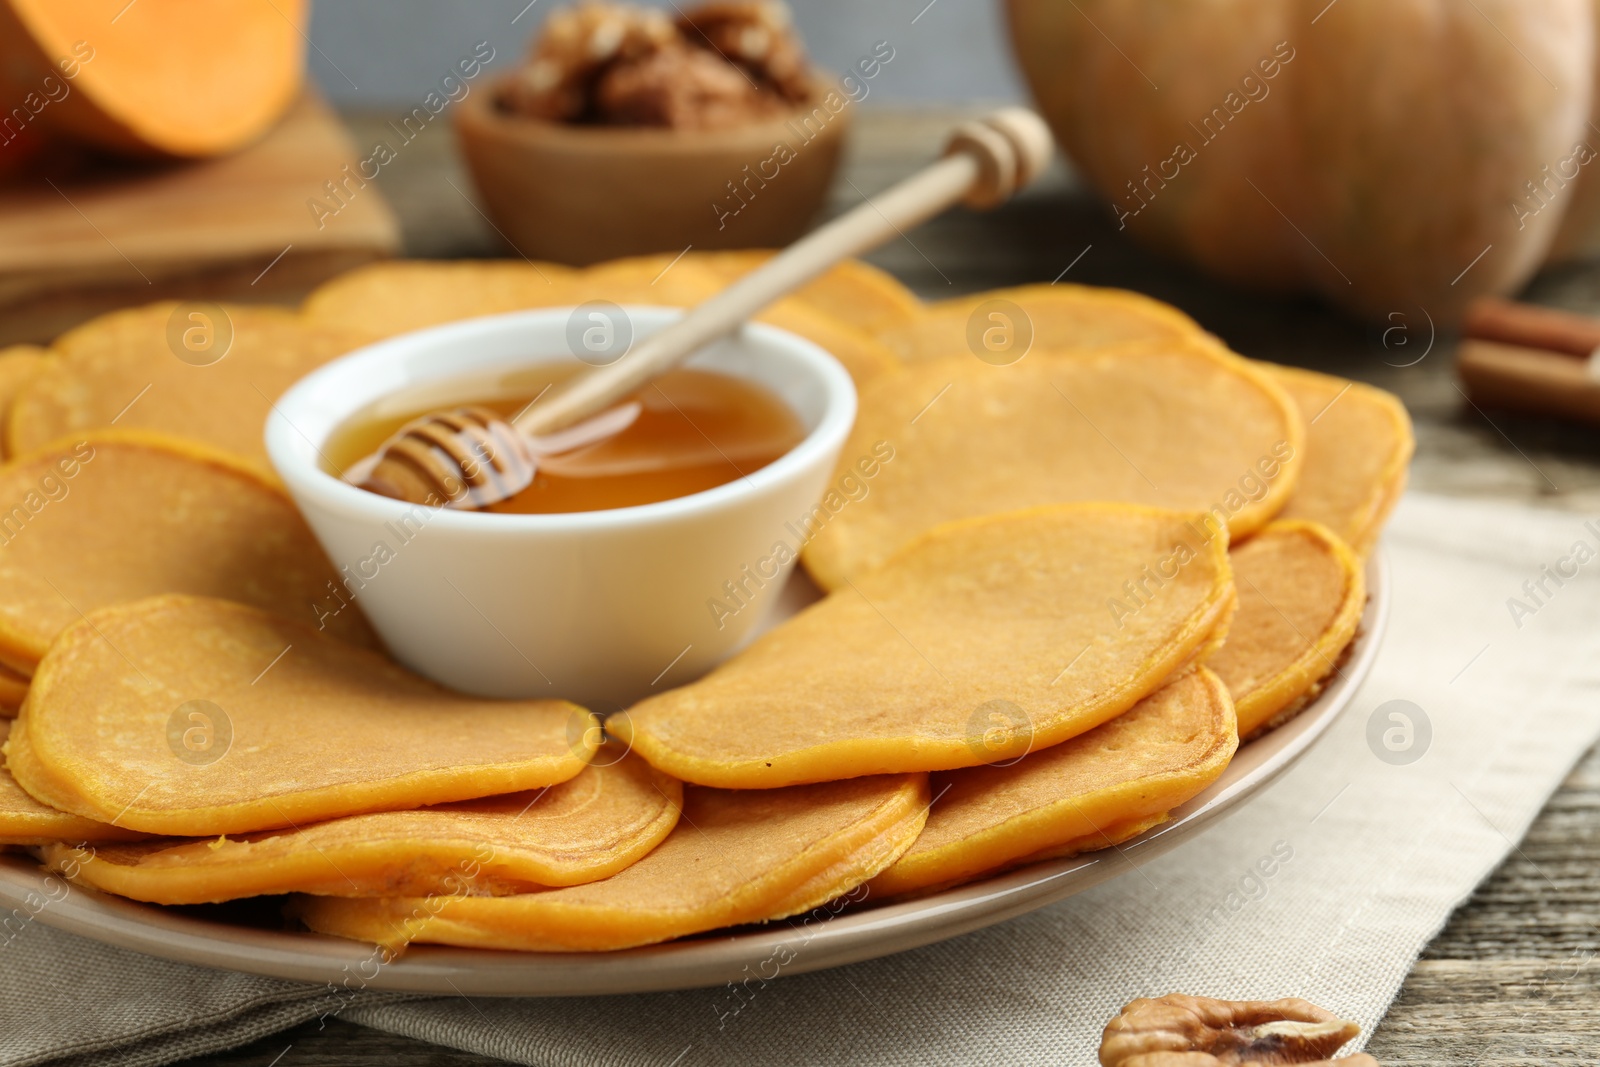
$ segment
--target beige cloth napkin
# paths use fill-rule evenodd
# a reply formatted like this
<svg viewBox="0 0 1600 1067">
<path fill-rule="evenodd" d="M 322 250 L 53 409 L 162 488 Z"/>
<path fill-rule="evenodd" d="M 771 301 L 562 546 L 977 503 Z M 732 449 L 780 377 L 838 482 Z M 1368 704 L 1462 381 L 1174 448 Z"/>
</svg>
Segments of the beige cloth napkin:
<svg viewBox="0 0 1600 1067">
<path fill-rule="evenodd" d="M 1551 792 L 1600 733 L 1600 665 L 1592 636 L 1600 632 L 1600 557 L 1579 566 L 1574 555 L 1600 556 L 1600 528 L 1577 516 L 1415 495 L 1406 498 L 1385 539 L 1394 595 L 1390 629 L 1373 674 L 1339 722 L 1296 768 L 1241 812 L 1165 856 L 1089 892 L 991 929 L 899 956 L 771 982 L 733 1014 L 727 990 L 556 1000 L 417 998 L 364 994 L 348 1002 L 319 989 L 165 963 L 31 924 L 0 940 L 0 1064 L 154 1064 L 239 1044 L 331 1011 L 342 1019 L 529 1064 L 970 1063 L 1093 1062 L 1100 1029 L 1121 1004 L 1136 996 L 1181 991 L 1229 998 L 1302 996 L 1372 1027 L 1379 1021 L 1419 952 L 1451 912 L 1514 846 Z M 1558 565 L 1576 577 L 1536 584 Z"/>
</svg>

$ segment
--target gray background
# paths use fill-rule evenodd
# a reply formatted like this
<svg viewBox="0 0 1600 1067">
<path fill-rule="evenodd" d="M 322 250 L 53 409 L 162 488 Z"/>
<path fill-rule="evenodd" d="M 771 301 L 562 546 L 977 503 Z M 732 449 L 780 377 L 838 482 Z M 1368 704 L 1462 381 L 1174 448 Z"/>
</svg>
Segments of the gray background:
<svg viewBox="0 0 1600 1067">
<path fill-rule="evenodd" d="M 416 104 L 480 41 L 487 41 L 497 53 L 491 69 L 503 69 L 522 56 L 529 38 L 551 9 L 567 5 L 564 0 L 435 0 L 321 0 L 314 7 L 309 58 L 314 79 L 338 105 L 357 109 Z M 883 40 L 895 48 L 895 57 L 872 83 L 864 105 L 1015 101 L 1026 95 L 1009 59 L 1001 0 L 884 0 L 790 0 L 795 19 L 815 61 L 826 69 L 843 72 Z M 669 0 L 660 0 L 651 6 L 669 7 Z M 676 0 L 680 7 L 691 6 L 691 0 Z"/>
</svg>

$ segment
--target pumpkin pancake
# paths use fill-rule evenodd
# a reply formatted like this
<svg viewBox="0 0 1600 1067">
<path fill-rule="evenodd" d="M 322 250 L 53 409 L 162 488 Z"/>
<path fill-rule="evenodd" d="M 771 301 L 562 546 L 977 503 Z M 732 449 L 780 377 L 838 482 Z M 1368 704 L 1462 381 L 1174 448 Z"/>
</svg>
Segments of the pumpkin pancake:
<svg viewBox="0 0 1600 1067">
<path fill-rule="evenodd" d="M 48 350 L 31 345 L 16 345 L 0 350 L 0 460 L 8 455 L 5 446 L 6 434 L 5 429 L 11 407 L 16 396 L 31 377 L 46 365 Z"/>
<path fill-rule="evenodd" d="M 1171 812 L 1163 812 L 1152 816 L 1110 822 L 1082 836 L 1069 839 L 1061 844 L 1021 858 L 1001 870 L 1043 860 L 1075 856 L 1085 852 L 1097 851 L 1118 846 L 1168 821 Z M 934 892 L 938 887 L 931 887 L 924 892 Z"/>
<path fill-rule="evenodd" d="M 571 268 L 551 263 L 507 260 L 442 262 L 417 260 L 384 262 L 358 268 L 331 279 L 312 292 L 302 304 L 301 313 L 312 326 L 348 331 L 370 341 L 457 320 L 572 302 L 564 282 L 576 274 Z"/>
<path fill-rule="evenodd" d="M 28 675 L 57 634 L 88 611 L 169 591 L 223 597 L 271 610 L 291 618 L 316 621 L 321 611 L 332 635 L 374 648 L 377 641 L 359 610 L 328 612 L 325 606 L 339 577 L 288 497 L 244 463 L 196 444 L 137 432 L 102 431 L 21 457 L 0 469 L 0 659 L 17 674 Z"/>
<path fill-rule="evenodd" d="M 0 718 L 14 717 L 26 696 L 29 683 L 28 677 L 0 663 Z"/>
<path fill-rule="evenodd" d="M 933 775 L 930 787 L 936 799 L 923 832 L 910 850 L 868 885 L 873 898 L 931 891 L 1031 861 L 1113 846 L 1148 829 L 1217 779 L 1229 763 L 1239 743 L 1229 692 L 1216 675 L 1202 667 L 1163 687 L 1108 723 L 1061 744 L 1035 752 L 1014 763 L 976 767 Z"/>
<path fill-rule="evenodd" d="M 1336 669 L 1343 651 L 1353 638 L 1367 599 L 1361 562 L 1341 540 L 1319 524 L 1298 520 L 1277 521 L 1229 553 L 1240 602 L 1224 644 L 1206 663 L 1227 685 L 1235 701 L 1240 736 L 1246 740 L 1287 720 L 1320 690 L 1322 681 Z"/>
<path fill-rule="evenodd" d="M 22 789 L 7 771 L 0 769 L 0 846 L 37 846 L 60 842 L 76 843 L 133 840 L 146 836 L 137 832 L 61 812 L 39 802 Z M 0 746 L 4 745 L 12 725 L 9 721 L 0 720 Z M 77 850 L 69 850 L 75 860 Z"/>
<path fill-rule="evenodd" d="M 1023 310 L 1026 322 L 992 320 L 983 312 L 977 333 L 991 325 L 1012 329 L 1019 342 L 1023 331 L 1031 335 L 1031 352 L 1053 353 L 1088 351 L 1130 343 L 1155 344 L 1207 336 L 1198 324 L 1172 306 L 1131 291 L 1066 284 L 1052 284 L 993 290 L 929 304 L 912 320 L 877 331 L 878 339 L 903 360 L 917 362 L 949 356 L 970 357 L 974 314 L 992 301 L 1005 302 Z"/>
<path fill-rule="evenodd" d="M 378 899 L 295 898 L 290 910 L 315 931 L 378 943 L 393 950 L 413 942 L 532 951 L 603 951 L 650 944 L 726 926 L 779 919 L 807 911 L 857 887 L 903 854 L 923 827 L 929 799 L 926 775 L 865 778 L 752 793 L 687 786 L 682 820 L 662 844 L 636 864 L 601 882 L 522 895 Z"/>
<path fill-rule="evenodd" d="M 523 309 L 572 305 L 601 300 L 623 305 L 692 306 L 718 293 L 730 279 L 691 254 L 676 261 L 673 255 L 635 257 L 607 262 L 579 271 L 540 264 L 536 275 L 527 264 L 493 265 L 502 271 L 480 289 L 475 264 L 393 263 L 364 268 L 326 283 L 306 300 L 302 312 L 313 325 L 360 331 L 368 341 L 459 319 Z M 818 344 L 837 358 L 859 383 L 895 368 L 895 356 L 874 338 L 845 321 L 836 320 L 797 298 L 784 298 L 756 319 L 786 329 Z"/>
<path fill-rule="evenodd" d="M 794 299 L 825 315 L 871 334 L 908 324 L 922 312 L 923 304 L 913 293 L 887 272 L 859 260 L 847 260 L 835 266 L 819 277 L 794 292 Z M 777 253 L 773 250 L 740 250 L 689 254 L 726 282 L 731 282 L 766 262 Z"/>
<path fill-rule="evenodd" d="M 1114 504 L 1079 503 L 949 524 L 921 538 L 888 563 L 788 620 L 700 681 L 645 700 L 607 724 L 652 764 L 685 781 L 730 788 L 767 788 L 881 773 L 948 769 L 985 764 L 1064 741 L 1122 713 L 1220 640 L 1234 603 L 1223 534 L 1208 539 L 1199 525 L 1205 516 Z"/>
<path fill-rule="evenodd" d="M 662 841 L 676 824 L 682 804 L 682 784 L 650 768 L 641 758 L 602 752 L 598 759 L 611 762 L 587 766 L 574 779 L 543 789 L 407 811 L 355 815 L 285 830 L 202 840 L 169 838 L 99 850 L 86 862 L 77 858 L 74 881 L 133 899 L 162 904 L 209 903 L 256 895 L 304 892 L 318 895 L 370 897 L 527 891 L 536 887 L 576 885 L 608 877 L 639 860 Z M 71 853 L 59 845 L 43 854 L 49 866 Z"/>
<path fill-rule="evenodd" d="M 846 322 L 824 314 L 807 305 L 791 300 L 784 300 L 776 303 L 754 320 L 786 330 L 814 343 L 839 361 L 850 375 L 858 388 L 897 369 L 898 364 L 892 352 L 871 336 Z"/>
<path fill-rule="evenodd" d="M 6 424 L 8 455 L 21 455 L 63 437 L 100 427 L 141 428 L 198 440 L 248 460 L 274 480 L 263 444 L 264 427 L 275 399 L 306 373 L 356 346 L 357 339 L 345 334 L 307 329 L 292 310 L 231 304 L 225 308 L 226 323 L 202 318 L 208 325 L 185 327 L 184 305 L 165 302 L 103 315 L 62 335 L 52 346 L 49 363 L 32 376 L 17 395 Z M 214 352 L 186 350 L 179 340 L 192 331 L 219 348 L 227 341 L 225 354 L 211 362 Z"/>
<path fill-rule="evenodd" d="M 1263 525 L 1288 498 L 1298 472 L 1303 427 L 1293 403 L 1266 376 L 1224 350 L 1197 341 L 1067 356 L 1034 355 L 1008 366 L 989 366 L 971 357 L 925 363 L 884 376 L 862 388 L 857 423 L 841 454 L 840 472 L 864 457 L 891 455 L 861 500 L 836 499 L 814 510 L 803 560 L 810 574 L 827 590 L 879 564 L 914 536 L 942 522 L 1040 505 L 1087 500 L 1111 500 L 1212 513 L 1208 521 L 1238 539 Z"/>
<path fill-rule="evenodd" d="M 689 305 L 708 298 L 726 286 L 725 279 L 706 267 L 699 256 L 668 253 L 628 257 L 598 263 L 574 273 L 575 284 L 585 299 L 609 299 L 619 303 L 629 302 L 646 304 Z"/>
<path fill-rule="evenodd" d="M 715 296 L 734 279 L 728 270 L 718 268 L 710 256 L 698 257 L 692 253 L 675 260 L 673 255 L 635 257 L 602 263 L 577 273 L 572 280 L 572 303 L 604 299 L 615 303 L 689 307 Z M 897 367 L 895 355 L 869 334 L 844 319 L 834 317 L 796 296 L 780 299 L 756 317 L 755 321 L 785 329 L 815 343 L 838 359 L 859 385 Z"/>
<path fill-rule="evenodd" d="M 332 639 L 309 624 L 291 622 L 247 606 L 201 597 L 161 596 L 91 612 L 59 637 L 41 663 L 7 747 L 8 767 L 32 796 L 65 811 L 154 833 L 189 836 L 243 833 L 374 811 L 402 810 L 553 785 L 578 775 L 599 741 L 591 714 L 563 701 L 494 701 L 461 696 L 410 674 L 376 653 Z"/>
<path fill-rule="evenodd" d="M 1397 396 L 1365 384 L 1315 372 L 1271 364 L 1261 364 L 1296 403 L 1306 426 L 1304 469 L 1279 517 L 1320 522 L 1363 557 L 1369 554 L 1388 515 L 1401 496 L 1415 444 L 1409 415 Z"/>
<path fill-rule="evenodd" d="M 302 304 L 301 313 L 312 327 L 350 331 L 372 341 L 459 320 L 532 309 L 575 305 L 591 300 L 672 306 L 696 303 L 719 290 L 717 278 L 691 265 L 682 271 L 675 269 L 658 278 L 672 257 L 617 260 L 580 271 L 550 263 L 398 261 L 367 266 L 336 277 L 312 292 Z"/>
</svg>

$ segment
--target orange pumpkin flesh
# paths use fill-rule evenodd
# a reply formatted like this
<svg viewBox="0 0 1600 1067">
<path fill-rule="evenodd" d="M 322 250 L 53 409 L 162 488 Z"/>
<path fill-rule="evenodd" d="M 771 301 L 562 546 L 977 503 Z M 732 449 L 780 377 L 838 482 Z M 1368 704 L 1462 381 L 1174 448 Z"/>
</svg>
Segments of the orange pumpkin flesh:
<svg viewBox="0 0 1600 1067">
<path fill-rule="evenodd" d="M 309 18 L 309 0 L 83 0 L 0 0 L 0 78 L 9 100 L 24 101 L 34 93 L 31 120 L 102 148 L 135 156 L 205 157 L 227 152 L 251 142 L 273 124 L 299 93 L 303 68 L 304 30 Z"/>
</svg>

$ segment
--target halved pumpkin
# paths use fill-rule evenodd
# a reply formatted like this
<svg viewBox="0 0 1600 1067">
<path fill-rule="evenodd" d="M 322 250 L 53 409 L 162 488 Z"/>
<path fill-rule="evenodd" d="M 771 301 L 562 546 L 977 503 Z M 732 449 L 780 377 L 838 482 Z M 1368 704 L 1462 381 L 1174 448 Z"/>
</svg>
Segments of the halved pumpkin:
<svg viewBox="0 0 1600 1067">
<path fill-rule="evenodd" d="M 271 126 L 300 93 L 310 0 L 61 0 L 0 0 L 0 84 L 43 125 L 102 148 L 137 156 L 204 157 L 225 153 L 251 142 Z"/>
</svg>

